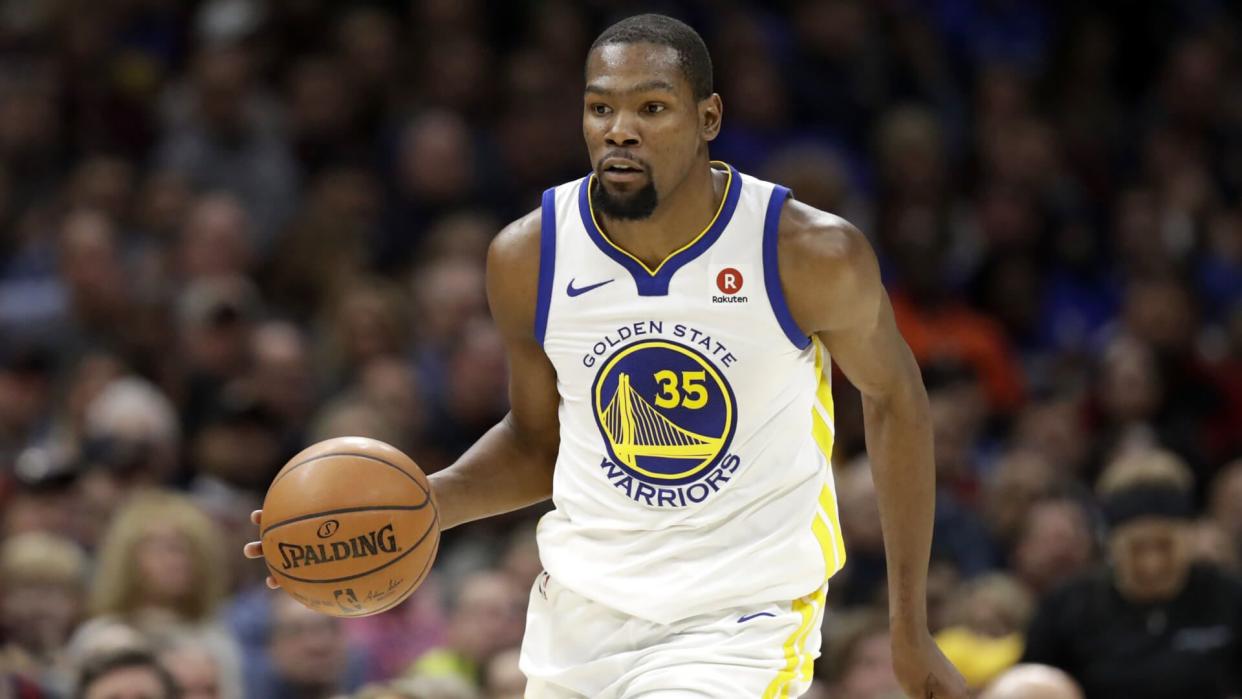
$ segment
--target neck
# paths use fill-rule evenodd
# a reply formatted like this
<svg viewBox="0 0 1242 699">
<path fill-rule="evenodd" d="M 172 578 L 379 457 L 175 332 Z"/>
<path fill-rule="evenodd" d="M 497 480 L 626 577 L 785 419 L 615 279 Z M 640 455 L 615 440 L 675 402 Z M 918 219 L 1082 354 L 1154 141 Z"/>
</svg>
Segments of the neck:
<svg viewBox="0 0 1242 699">
<path fill-rule="evenodd" d="M 642 220 L 619 220 L 605 217 L 597 213 L 598 224 L 612 241 L 639 259 L 651 269 L 655 269 L 670 255 L 690 242 L 708 226 L 717 212 L 724 197 L 728 174 L 712 168 L 710 162 L 704 158 L 678 186 L 661 199 L 651 216 Z"/>
</svg>

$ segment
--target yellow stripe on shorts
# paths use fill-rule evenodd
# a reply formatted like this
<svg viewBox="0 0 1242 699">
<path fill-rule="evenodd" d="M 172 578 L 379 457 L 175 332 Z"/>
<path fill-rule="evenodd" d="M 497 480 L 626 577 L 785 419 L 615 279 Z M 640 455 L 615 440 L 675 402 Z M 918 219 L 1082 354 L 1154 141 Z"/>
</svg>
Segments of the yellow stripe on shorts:
<svg viewBox="0 0 1242 699">
<path fill-rule="evenodd" d="M 812 603 L 814 609 L 813 622 L 802 642 L 802 649 L 803 659 L 801 667 L 800 677 L 803 682 L 811 682 L 814 668 L 814 656 L 809 650 L 807 642 L 815 625 L 821 622 L 826 599 L 827 587 L 826 585 L 816 592 Z"/>
<path fill-rule="evenodd" d="M 768 686 L 762 696 L 763 699 L 779 699 L 787 695 L 788 684 L 799 675 L 805 641 L 817 616 L 816 595 L 812 594 L 795 600 L 792 605 L 792 609 L 801 615 L 801 623 L 783 644 L 785 663 L 782 669 Z"/>
</svg>

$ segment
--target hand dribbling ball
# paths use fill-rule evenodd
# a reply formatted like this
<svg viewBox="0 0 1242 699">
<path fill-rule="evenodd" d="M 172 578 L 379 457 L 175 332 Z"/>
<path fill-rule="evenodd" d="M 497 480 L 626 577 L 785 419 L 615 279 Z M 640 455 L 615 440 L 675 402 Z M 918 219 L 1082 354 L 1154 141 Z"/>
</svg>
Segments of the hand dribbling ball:
<svg viewBox="0 0 1242 699">
<path fill-rule="evenodd" d="M 384 612 L 407 598 L 427 577 L 438 549 L 440 533 L 437 514 L 426 475 L 409 457 L 388 444 L 366 437 L 341 437 L 314 444 L 293 457 L 276 476 L 265 495 L 260 536 L 267 568 L 287 593 L 312 610 L 337 617 L 358 617 Z"/>
</svg>

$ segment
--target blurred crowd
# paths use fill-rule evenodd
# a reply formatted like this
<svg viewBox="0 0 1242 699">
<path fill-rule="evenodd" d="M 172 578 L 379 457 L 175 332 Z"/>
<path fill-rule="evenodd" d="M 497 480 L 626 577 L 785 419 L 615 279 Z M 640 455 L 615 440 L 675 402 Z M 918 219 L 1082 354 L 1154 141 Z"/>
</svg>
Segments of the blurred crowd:
<svg viewBox="0 0 1242 699">
<path fill-rule="evenodd" d="M 541 568 L 532 535 L 539 508 L 447 532 L 435 574 L 407 603 L 379 617 L 343 621 L 318 615 L 262 585 L 263 565 L 240 556 L 267 483 L 288 457 L 320 438 L 365 434 L 402 448 L 431 473 L 449 463 L 506 412 L 506 361 L 482 291 L 486 244 L 504 223 L 536 207 L 541 189 L 582 175 L 589 168 L 580 134 L 582 64 L 591 39 L 611 21 L 641 10 L 664 11 L 691 22 L 711 47 L 726 120 L 712 157 L 791 187 L 800 200 L 847 217 L 872 238 L 901 328 L 924 369 L 934 424 L 939 485 L 929 615 L 940 644 L 979 689 L 1023 659 L 1056 665 L 1086 683 L 1077 661 L 1046 651 L 1067 586 L 1102 569 L 1124 577 L 1140 563 L 1101 505 L 1135 485 L 1183 494 L 1191 512 L 1163 523 L 1179 537 L 1167 562 L 1176 598 L 1205 566 L 1233 591 L 1242 552 L 1242 49 L 1238 6 L 1219 0 L 1107 1 L 976 0 L 574 1 L 391 0 L 359 3 L 324 0 L 0 0 L 0 699 L 133 697 L 139 699 L 513 699 L 524 689 L 516 661 L 529 586 Z M 835 470 L 850 563 L 833 581 L 814 698 L 886 699 L 895 695 L 885 610 L 883 550 L 857 392 L 838 379 Z M 1231 648 L 1242 649 L 1242 611 Z"/>
</svg>

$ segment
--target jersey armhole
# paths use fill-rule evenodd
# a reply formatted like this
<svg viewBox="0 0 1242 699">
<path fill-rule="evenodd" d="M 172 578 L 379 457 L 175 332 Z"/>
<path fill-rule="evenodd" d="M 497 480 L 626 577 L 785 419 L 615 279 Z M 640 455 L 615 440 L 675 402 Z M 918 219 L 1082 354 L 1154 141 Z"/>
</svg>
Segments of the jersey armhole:
<svg viewBox="0 0 1242 699">
<path fill-rule="evenodd" d="M 556 223 L 555 188 L 549 188 L 543 193 L 541 208 L 541 222 L 539 268 L 534 334 L 538 343 L 543 346 L 546 334 L 553 287 L 553 282 L 556 253 Z"/>
<path fill-rule="evenodd" d="M 765 285 L 768 299 L 779 325 L 793 345 L 800 350 L 806 349 L 811 343 L 810 337 L 804 334 L 794 319 L 788 307 L 782 287 L 779 266 L 778 247 L 779 222 L 783 205 L 791 195 L 791 191 L 786 187 L 775 185 L 771 194 L 764 219 L 762 250 Z"/>
</svg>

